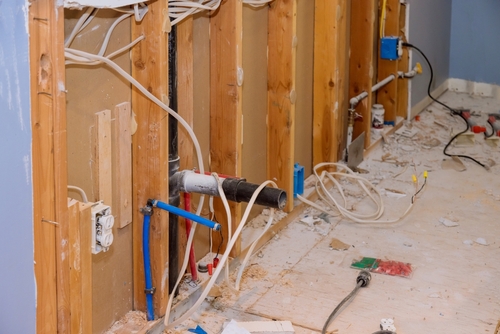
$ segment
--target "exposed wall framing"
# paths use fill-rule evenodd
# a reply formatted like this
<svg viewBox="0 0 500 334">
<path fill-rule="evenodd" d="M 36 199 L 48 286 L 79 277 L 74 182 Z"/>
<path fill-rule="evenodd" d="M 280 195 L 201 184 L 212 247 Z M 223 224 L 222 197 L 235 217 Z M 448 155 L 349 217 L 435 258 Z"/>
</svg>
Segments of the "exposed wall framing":
<svg viewBox="0 0 500 334">
<path fill-rule="evenodd" d="M 316 0 L 315 16 L 314 57 L 314 111 L 313 134 L 313 165 L 327 161 L 335 162 L 341 159 L 343 150 L 345 146 L 347 127 L 347 109 L 348 55 L 348 35 L 350 2 L 345 0 Z"/>
<path fill-rule="evenodd" d="M 377 103 L 383 105 L 385 110 L 384 121 L 395 123 L 396 121 L 398 102 L 398 85 L 399 81 L 397 79 L 392 81 L 378 91 L 377 96 Z M 400 17 L 400 0 L 387 0 L 386 7 L 385 30 L 385 36 L 400 36 L 401 34 L 399 27 Z M 379 41 L 379 47 L 378 70 L 377 77 L 379 82 L 390 75 L 398 76 L 399 62 L 398 60 L 393 61 L 380 58 L 380 38 Z M 383 0 L 379 2 L 382 4 Z"/>
<path fill-rule="evenodd" d="M 217 11 L 210 17 L 210 109 L 210 169 L 219 173 L 234 176 L 241 176 L 242 128 L 242 89 L 243 79 L 242 56 L 242 1 L 223 0 Z M 221 201 L 217 199 L 214 203 L 215 213 L 217 218 L 223 227 L 224 240 L 226 244 L 228 239 L 226 213 Z M 230 203 L 232 224 L 232 232 L 236 229 L 241 217 L 241 205 L 236 203 Z M 231 254 L 236 255 L 240 253 L 241 243 L 237 241 Z M 218 237 L 213 239 L 216 248 L 220 240 Z M 224 244 L 221 251 L 225 250 Z"/>
<path fill-rule="evenodd" d="M 63 47 L 64 31 L 63 9 L 56 6 L 56 2 L 51 0 L 39 0 L 30 3 L 29 16 L 30 43 L 31 99 L 32 150 L 33 174 L 34 246 L 35 271 L 37 290 L 37 304 L 44 307 L 37 307 L 37 333 L 69 332 L 70 320 L 68 246 L 61 241 L 67 240 L 67 227 L 68 215 L 67 206 L 66 127 L 64 59 Z"/>
<path fill-rule="evenodd" d="M 266 42 L 258 41 L 253 45 L 265 45 L 268 49 L 268 65 L 252 69 L 267 77 L 267 89 L 251 91 L 252 98 L 266 100 L 267 128 L 266 147 L 262 149 L 268 178 L 276 180 L 288 193 L 289 200 L 285 211 L 293 210 L 293 169 L 296 153 L 296 143 L 301 134 L 296 131 L 296 99 L 310 100 L 312 111 L 303 106 L 302 115 L 310 114 L 312 122 L 312 156 L 311 166 L 320 162 L 340 160 L 345 147 L 349 97 L 370 90 L 375 77 L 380 79 L 408 68 L 407 53 L 400 61 L 390 62 L 379 60 L 379 69 L 375 65 L 376 1 L 314 0 L 314 42 L 309 45 L 314 51 L 313 87 L 303 95 L 297 94 L 297 31 L 297 0 L 276 0 L 269 5 L 254 12 L 256 21 L 268 18 Z M 85 244 L 85 229 L 56 228 L 54 224 L 68 221 L 67 192 L 65 94 L 58 88 L 64 86 L 62 20 L 55 19 L 55 4 L 49 0 L 32 2 L 30 10 L 31 61 L 32 73 L 38 73 L 37 80 L 32 81 L 34 186 L 35 200 L 35 251 L 38 298 L 46 306 L 37 310 L 39 333 L 72 330 L 86 326 L 83 332 L 100 331 L 109 319 L 92 322 L 88 277 L 96 266 L 103 272 L 111 256 L 86 257 L 87 269 L 72 272 L 68 260 L 77 256 L 70 252 L 69 259 L 62 256 L 70 250 L 59 241 L 67 237 L 74 243 Z M 243 5 L 241 0 L 223 0 L 219 9 L 205 17 L 188 18 L 178 25 L 178 67 L 179 113 L 190 125 L 200 120 L 208 136 L 202 146 L 209 147 L 209 169 L 218 173 L 243 177 L 243 105 L 244 95 L 243 40 Z M 91 130 L 83 129 L 95 144 L 95 172 L 87 178 L 74 178 L 92 189 L 92 200 L 102 199 L 113 204 L 121 228 L 118 233 L 127 234 L 127 224 L 133 235 L 133 309 L 145 310 L 144 278 L 142 252 L 142 215 L 139 211 L 150 197 L 168 201 L 168 114 L 134 88 L 131 92 L 132 108 L 137 116 L 137 130 L 130 143 L 130 108 L 127 101 L 99 115 Z M 133 48 L 131 64 L 133 76 L 158 98 L 166 102 L 168 94 L 167 51 L 168 33 L 164 31 L 168 2 L 155 1 L 149 4 L 149 11 L 142 21 L 132 23 L 132 40 L 142 34 L 146 38 Z M 155 315 L 160 318 L 165 312 L 168 296 L 168 214 L 156 209 L 152 218 L 151 239 Z M 405 115 L 408 93 L 399 79 L 379 91 L 378 99 L 386 108 L 386 120 Z M 386 35 L 404 35 L 405 14 L 397 0 L 387 0 Z M 206 78 L 196 76 L 199 47 L 193 41 L 197 20 L 203 20 L 211 39 L 203 43 L 203 55 L 210 55 L 209 69 L 205 69 Z M 191 142 L 184 130 L 179 127 L 179 152 L 182 168 L 192 168 L 196 163 Z M 370 131 L 371 95 L 356 107 L 365 120 L 355 126 L 355 136 Z M 216 218 L 224 227 L 224 241 L 228 241 L 226 214 L 221 202 L 216 202 Z M 231 202 L 232 231 L 236 229 L 241 217 L 241 206 Z M 126 162 L 133 158 L 133 180 L 129 191 L 116 186 L 131 180 Z M 195 114 L 201 94 L 206 98 L 206 114 L 201 117 Z M 85 221 L 76 205 L 71 205 L 71 221 Z M 197 82 L 206 80 L 205 93 L 195 90 Z M 232 255 L 241 254 L 241 242 L 236 242 Z M 111 279 L 100 287 L 94 287 L 94 291 L 104 291 Z M 251 119 L 248 124 L 264 125 Z M 179 251 L 184 254 L 184 241 Z M 214 239 L 214 248 L 220 240 Z M 81 304 L 81 314 L 76 308 Z"/>
<path fill-rule="evenodd" d="M 357 105 L 356 111 L 362 118 L 354 122 L 354 128 L 353 139 L 357 138 L 361 133 L 365 132 L 365 148 L 370 145 L 372 94 L 371 92 L 376 68 L 374 62 L 374 49 L 376 45 L 374 36 L 376 29 L 376 18 L 378 8 L 375 0 L 352 0 L 351 20 L 350 25 L 351 29 L 350 48 L 350 62 L 349 77 L 350 83 L 349 96 L 352 97 L 356 96 L 364 91 L 368 92 L 368 96 Z"/>
<path fill-rule="evenodd" d="M 297 38 L 296 34 L 297 6 L 296 0 L 276 0 L 271 3 L 269 11 L 268 38 L 268 78 L 267 137 L 267 178 L 275 180 L 278 186 L 286 190 L 289 195 L 293 195 L 294 183 L 293 175 L 294 169 L 295 112 L 295 106 L 297 95 L 295 88 Z M 290 197 L 284 210 L 288 212 L 293 210 L 294 204 Z"/>
<path fill-rule="evenodd" d="M 137 130 L 133 138 L 133 190 L 134 282 L 134 309 L 145 310 L 144 278 L 142 243 L 142 216 L 140 208 L 145 206 L 149 198 L 153 198 L 168 201 L 168 117 L 167 113 L 134 88 L 132 92 L 132 108 L 137 114 Z M 165 103 L 168 95 L 168 34 L 163 29 L 166 17 L 168 3 L 164 1 L 157 1 L 150 4 L 148 13 L 141 22 L 133 22 L 132 27 L 132 40 L 144 34 L 145 39 L 132 50 L 132 73 L 135 78 L 154 95 Z M 157 209 L 151 218 L 151 226 L 150 249 L 152 256 L 151 262 L 153 279 L 153 285 L 156 289 L 154 296 L 154 310 L 156 316 L 162 316 L 165 312 L 168 299 L 168 240 L 168 213 Z"/>
</svg>

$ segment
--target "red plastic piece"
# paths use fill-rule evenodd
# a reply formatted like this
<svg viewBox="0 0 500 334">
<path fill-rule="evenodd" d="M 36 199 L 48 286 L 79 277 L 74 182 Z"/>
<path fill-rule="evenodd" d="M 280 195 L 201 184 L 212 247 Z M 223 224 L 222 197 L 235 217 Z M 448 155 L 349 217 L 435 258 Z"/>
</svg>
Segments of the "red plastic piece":
<svg viewBox="0 0 500 334">
<path fill-rule="evenodd" d="M 213 265 L 214 264 L 210 263 L 208 265 L 207 263 L 208 272 L 210 276 L 213 274 Z"/>
<path fill-rule="evenodd" d="M 396 276 L 408 277 L 412 274 L 412 269 L 411 264 L 402 262 L 389 260 L 385 261 L 378 259 L 377 262 L 377 267 L 372 271 L 378 273 Z"/>
<path fill-rule="evenodd" d="M 415 117 L 415 121 L 420 121 L 420 115 L 416 115 Z"/>
<path fill-rule="evenodd" d="M 217 268 L 217 266 L 219 262 L 219 258 L 214 258 L 213 261 L 213 268 Z"/>
<path fill-rule="evenodd" d="M 482 133 L 486 132 L 486 128 L 483 126 L 481 126 L 475 125 L 471 127 L 471 131 L 474 133 L 479 134 L 477 133 Z"/>
</svg>

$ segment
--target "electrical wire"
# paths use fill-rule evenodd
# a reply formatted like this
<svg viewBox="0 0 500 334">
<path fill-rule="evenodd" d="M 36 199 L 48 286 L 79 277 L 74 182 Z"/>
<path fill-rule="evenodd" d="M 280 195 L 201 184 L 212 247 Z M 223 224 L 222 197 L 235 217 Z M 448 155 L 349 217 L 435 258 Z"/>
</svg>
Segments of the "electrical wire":
<svg viewBox="0 0 500 334">
<path fill-rule="evenodd" d="M 263 183 L 256 189 L 251 198 L 240 222 L 233 236 L 228 242 L 225 252 L 223 254 L 218 266 L 198 299 L 191 308 L 180 317 L 171 323 L 169 323 L 169 317 L 171 310 L 173 295 L 171 293 L 167 306 L 164 323 L 166 327 L 166 330 L 170 329 L 180 324 L 189 318 L 198 308 L 204 300 L 213 286 L 220 273 L 225 265 L 231 251 L 248 219 L 252 208 L 258 195 L 267 185 L 271 185 L 277 189 L 277 184 L 269 180 Z M 220 195 L 223 202 L 228 202 L 223 191 Z"/>
<path fill-rule="evenodd" d="M 363 270 L 359 272 L 359 273 L 356 279 L 356 286 L 337 306 L 331 313 L 327 319 L 322 329 L 322 334 L 326 334 L 328 327 L 335 316 L 348 301 L 354 297 L 358 290 L 362 287 L 367 287 L 371 279 L 371 275 L 367 270 Z"/>
<path fill-rule="evenodd" d="M 68 185 L 67 188 L 69 190 L 75 191 L 79 192 L 81 197 L 82 197 L 82 201 L 85 203 L 88 203 L 88 199 L 86 194 L 84 190 L 81 188 L 76 186 Z"/>
<path fill-rule="evenodd" d="M 457 115 L 461 117 L 464 121 L 466 125 L 466 129 L 452 137 L 443 150 L 443 154 L 449 157 L 459 157 L 471 160 L 484 168 L 488 170 L 489 166 L 485 165 L 474 158 L 470 156 L 466 155 L 452 154 L 447 153 L 447 149 L 456 138 L 465 133 L 469 130 L 469 125 L 466 118 L 462 114 L 461 112 L 443 103 L 432 96 L 431 92 L 431 88 L 434 76 L 433 68 L 429 60 L 425 54 L 417 47 L 409 43 L 403 43 L 402 45 L 413 49 L 417 51 L 425 60 L 429 67 L 430 71 L 430 78 L 429 83 L 427 89 L 427 95 L 435 102 L 439 104 L 449 110 L 453 116 Z"/>
<path fill-rule="evenodd" d="M 383 38 L 385 35 L 385 30 L 386 14 L 387 0 L 384 0 L 382 5 L 380 21 L 380 28 L 379 35 L 380 33 L 380 38 Z"/>
<path fill-rule="evenodd" d="M 341 216 L 356 223 L 363 224 L 393 224 L 405 217 L 414 205 L 417 194 L 423 189 L 425 185 L 419 190 L 417 181 L 414 175 L 415 192 L 409 205 L 404 213 L 398 218 L 384 221 L 380 220 L 384 212 L 385 207 L 380 191 L 368 180 L 355 173 L 348 167 L 342 164 L 325 162 L 317 165 L 313 168 L 313 172 L 317 180 L 316 185 L 316 190 L 321 199 L 334 208 L 336 208 Z M 356 213 L 346 208 L 347 204 L 347 200 L 342 186 L 335 177 L 342 177 L 348 180 L 355 181 L 376 206 L 376 211 L 366 214 Z M 339 202 L 328 190 L 326 186 L 325 179 L 331 181 L 342 198 L 343 203 Z M 299 195 L 296 197 L 303 202 L 321 211 L 331 215 L 331 213 L 317 204 L 310 201 Z M 335 167 L 338 171 L 329 173 L 325 168 L 319 176 L 318 170 L 326 167 Z"/>
<path fill-rule="evenodd" d="M 335 316 L 344 305 L 354 296 L 361 287 L 362 283 L 358 282 L 353 290 L 343 299 L 331 313 L 327 319 L 322 329 L 322 334 L 326 334 L 326 331 L 331 322 Z"/>
</svg>

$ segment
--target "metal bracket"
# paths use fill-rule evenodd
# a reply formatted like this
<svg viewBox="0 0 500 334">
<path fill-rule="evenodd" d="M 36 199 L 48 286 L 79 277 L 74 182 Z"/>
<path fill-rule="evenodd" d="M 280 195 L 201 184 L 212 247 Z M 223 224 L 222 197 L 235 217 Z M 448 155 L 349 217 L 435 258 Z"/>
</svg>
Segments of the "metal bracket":
<svg viewBox="0 0 500 334">
<path fill-rule="evenodd" d="M 144 216 L 151 216 L 153 213 L 153 207 L 148 205 L 148 206 L 141 208 L 140 211 Z"/>
</svg>

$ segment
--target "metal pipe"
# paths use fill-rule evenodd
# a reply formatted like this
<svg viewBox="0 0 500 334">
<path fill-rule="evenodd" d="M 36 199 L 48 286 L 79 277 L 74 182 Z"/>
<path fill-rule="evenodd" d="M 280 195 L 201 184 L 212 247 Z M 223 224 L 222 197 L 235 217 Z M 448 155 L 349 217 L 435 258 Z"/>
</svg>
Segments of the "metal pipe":
<svg viewBox="0 0 500 334">
<path fill-rule="evenodd" d="M 150 203 L 153 207 L 157 207 L 163 210 L 170 212 L 174 214 L 191 220 L 217 231 L 220 230 L 221 226 L 220 224 L 207 219 L 187 211 L 183 210 L 179 208 L 157 200 L 151 199 L 147 201 L 149 205 Z"/>
<path fill-rule="evenodd" d="M 173 26 L 168 36 L 168 81 L 169 107 L 176 111 L 178 109 L 177 88 L 177 37 L 176 26 Z M 169 250 L 169 292 L 172 293 L 174 288 L 179 275 L 179 265 L 178 216 L 169 212 L 169 242 L 168 246 Z M 168 119 L 169 135 L 169 177 L 171 177 L 178 171 L 180 163 L 178 153 L 178 121 L 170 114 Z M 180 206 L 180 196 L 178 187 L 169 188 L 169 204 L 175 206 Z"/>
</svg>

